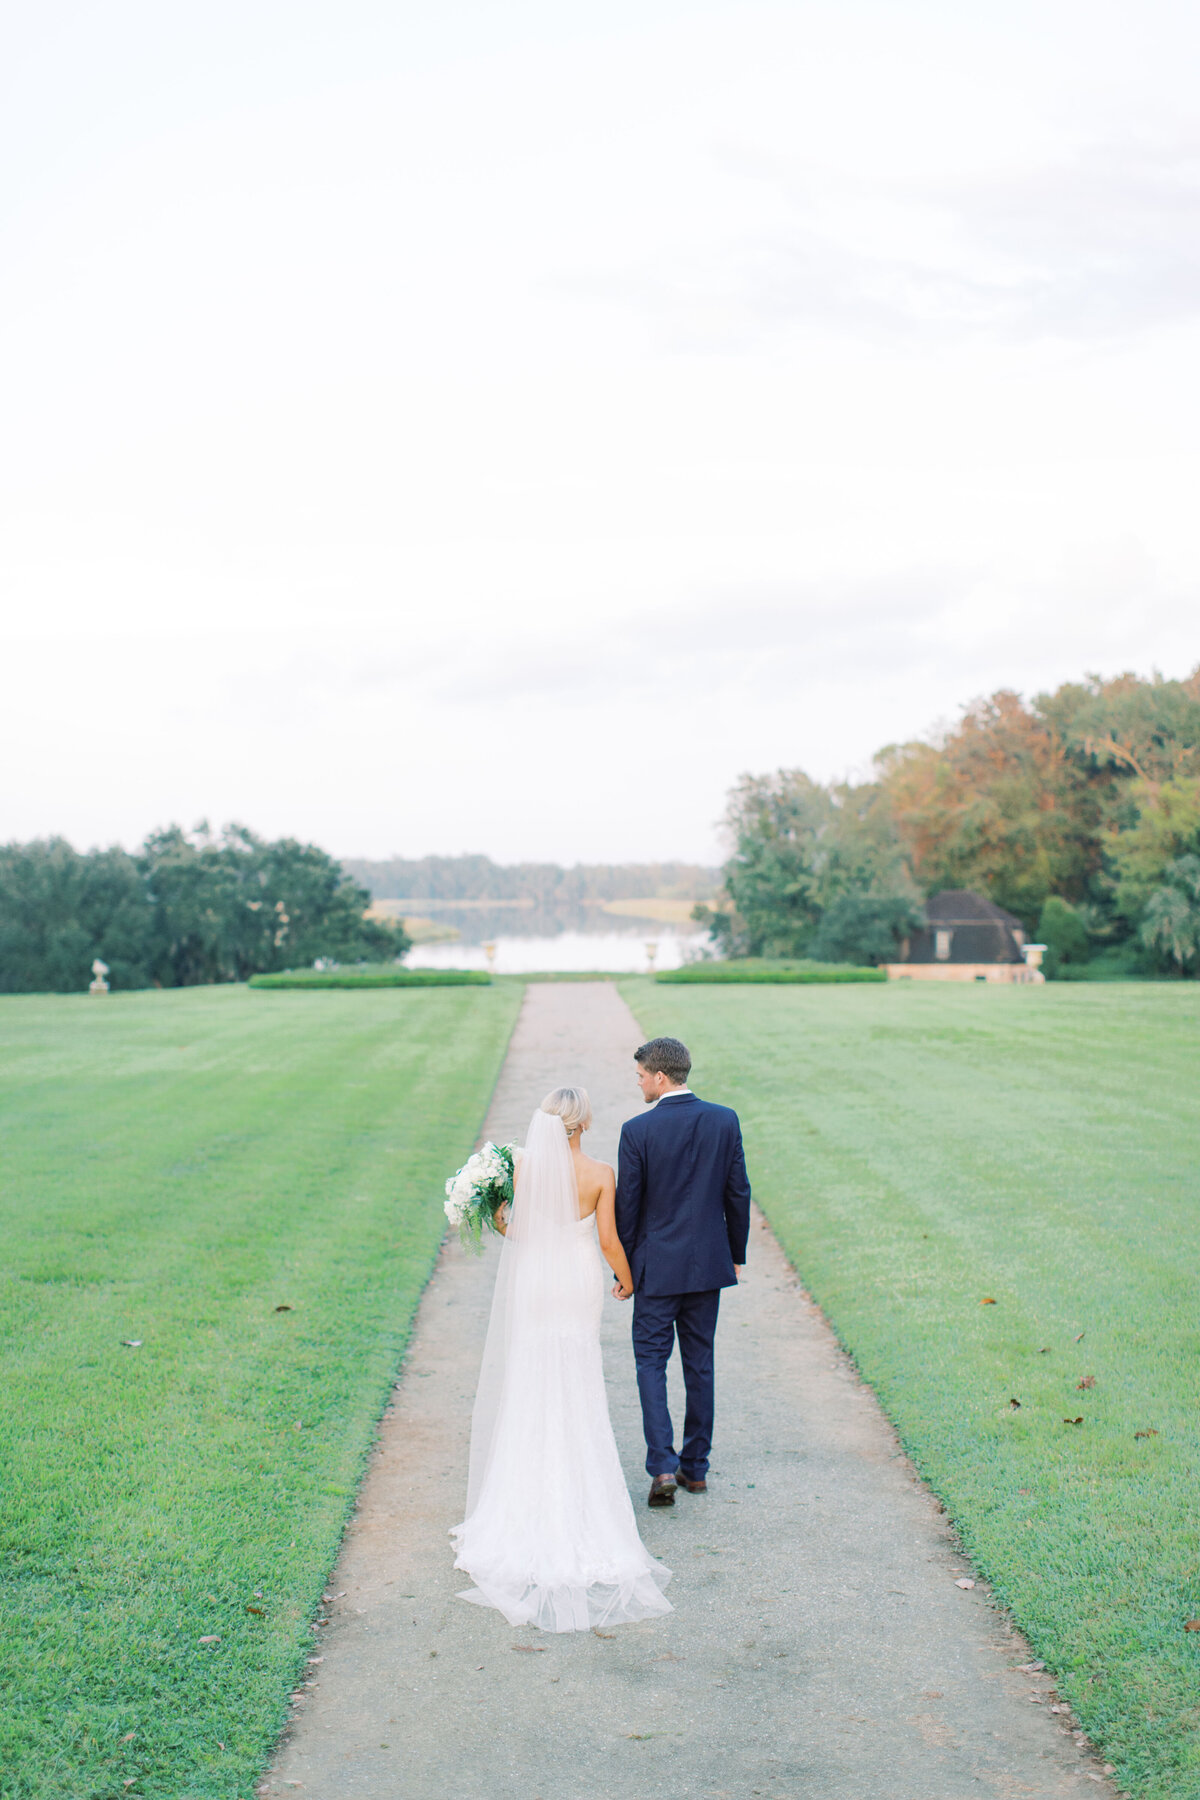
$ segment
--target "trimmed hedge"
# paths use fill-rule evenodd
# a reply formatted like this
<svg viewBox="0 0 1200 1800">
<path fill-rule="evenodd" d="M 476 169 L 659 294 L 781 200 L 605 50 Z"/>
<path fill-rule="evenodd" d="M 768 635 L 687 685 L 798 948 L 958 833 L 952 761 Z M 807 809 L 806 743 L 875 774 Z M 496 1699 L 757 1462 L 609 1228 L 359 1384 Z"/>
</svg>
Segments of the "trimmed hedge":
<svg viewBox="0 0 1200 1800">
<path fill-rule="evenodd" d="M 765 959 L 745 958 L 719 962 L 702 962 L 656 973 L 656 981 L 663 983 L 806 983 L 814 984 L 886 982 L 887 976 L 885 969 L 842 964 L 830 964 L 801 961 L 770 961 Z"/>
<path fill-rule="evenodd" d="M 294 971 L 259 974 L 250 978 L 247 986 L 257 989 L 339 989 L 476 985 L 490 985 L 491 977 L 486 971 L 433 969 L 366 970 Z"/>
</svg>

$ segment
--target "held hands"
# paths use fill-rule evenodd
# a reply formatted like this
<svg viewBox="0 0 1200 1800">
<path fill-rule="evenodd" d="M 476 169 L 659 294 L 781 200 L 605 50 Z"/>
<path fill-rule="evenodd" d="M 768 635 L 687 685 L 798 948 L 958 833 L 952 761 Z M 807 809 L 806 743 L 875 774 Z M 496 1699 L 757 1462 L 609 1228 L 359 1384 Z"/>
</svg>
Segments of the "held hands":
<svg viewBox="0 0 1200 1800">
<path fill-rule="evenodd" d="M 612 1291 L 613 1297 L 620 1301 L 625 1301 L 632 1298 L 633 1288 L 624 1286 L 618 1278 L 614 1283 Z M 745 1283 L 745 1265 L 735 1265 L 735 1276 L 739 1285 Z"/>
</svg>

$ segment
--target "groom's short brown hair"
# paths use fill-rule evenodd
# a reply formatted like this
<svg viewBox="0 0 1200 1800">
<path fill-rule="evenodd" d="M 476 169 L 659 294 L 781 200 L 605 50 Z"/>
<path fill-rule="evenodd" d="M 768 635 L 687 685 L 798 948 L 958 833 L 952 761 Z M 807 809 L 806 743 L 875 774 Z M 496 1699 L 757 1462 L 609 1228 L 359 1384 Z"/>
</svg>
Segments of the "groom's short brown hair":
<svg viewBox="0 0 1200 1800">
<path fill-rule="evenodd" d="M 690 1053 L 681 1041 L 670 1037 L 659 1037 L 645 1043 L 635 1051 L 635 1061 L 652 1073 L 661 1073 L 674 1083 L 681 1084 L 686 1083 L 691 1067 Z"/>
</svg>

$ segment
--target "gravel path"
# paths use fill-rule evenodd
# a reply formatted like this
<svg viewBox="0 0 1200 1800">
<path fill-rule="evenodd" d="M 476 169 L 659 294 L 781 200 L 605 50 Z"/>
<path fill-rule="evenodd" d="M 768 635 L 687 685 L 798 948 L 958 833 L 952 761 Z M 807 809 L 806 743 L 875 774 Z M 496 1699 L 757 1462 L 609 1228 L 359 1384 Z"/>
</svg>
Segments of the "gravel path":
<svg viewBox="0 0 1200 1800">
<path fill-rule="evenodd" d="M 412 1346 L 331 1585 L 333 1599 L 308 1692 L 259 1792 L 326 1800 L 620 1800 L 807 1796 L 812 1800 L 1048 1800 L 1113 1791 L 1086 1749 L 1077 1744 L 1043 1677 L 1018 1670 L 1030 1652 L 989 1605 L 983 1583 L 968 1591 L 954 1584 L 970 1573 L 869 1391 L 858 1381 L 756 1213 L 747 1286 L 725 1296 L 718 1342 L 718 1418 L 709 1494 L 649 1512 L 626 1307 L 606 1304 L 605 1352 L 613 1419 L 646 1544 L 673 1569 L 673 1615 L 604 1634 L 544 1636 L 458 1600 L 447 1531 L 462 1515 L 471 1402 L 495 1269 L 447 1243 L 421 1306 Z M 570 1079 L 588 1086 L 597 1115 L 590 1150 L 613 1159 L 620 1122 L 640 1105 L 630 1065 L 639 1027 L 609 983 L 531 984 L 486 1125 L 488 1137 L 522 1137 L 532 1109 L 551 1086 Z"/>
</svg>

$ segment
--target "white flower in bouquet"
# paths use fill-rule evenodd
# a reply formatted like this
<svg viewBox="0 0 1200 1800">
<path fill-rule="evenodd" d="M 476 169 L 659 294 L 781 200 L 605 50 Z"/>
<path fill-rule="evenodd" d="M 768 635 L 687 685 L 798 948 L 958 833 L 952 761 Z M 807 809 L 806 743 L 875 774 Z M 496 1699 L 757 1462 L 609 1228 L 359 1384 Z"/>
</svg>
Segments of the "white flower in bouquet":
<svg viewBox="0 0 1200 1800">
<path fill-rule="evenodd" d="M 485 1228 L 498 1232 L 496 1220 L 499 1209 L 512 1203 L 515 1145 L 496 1145 L 489 1142 L 471 1156 L 465 1165 L 446 1181 L 444 1210 L 450 1223 L 458 1228 L 463 1241 L 478 1250 L 482 1249 L 482 1233 Z"/>
</svg>

